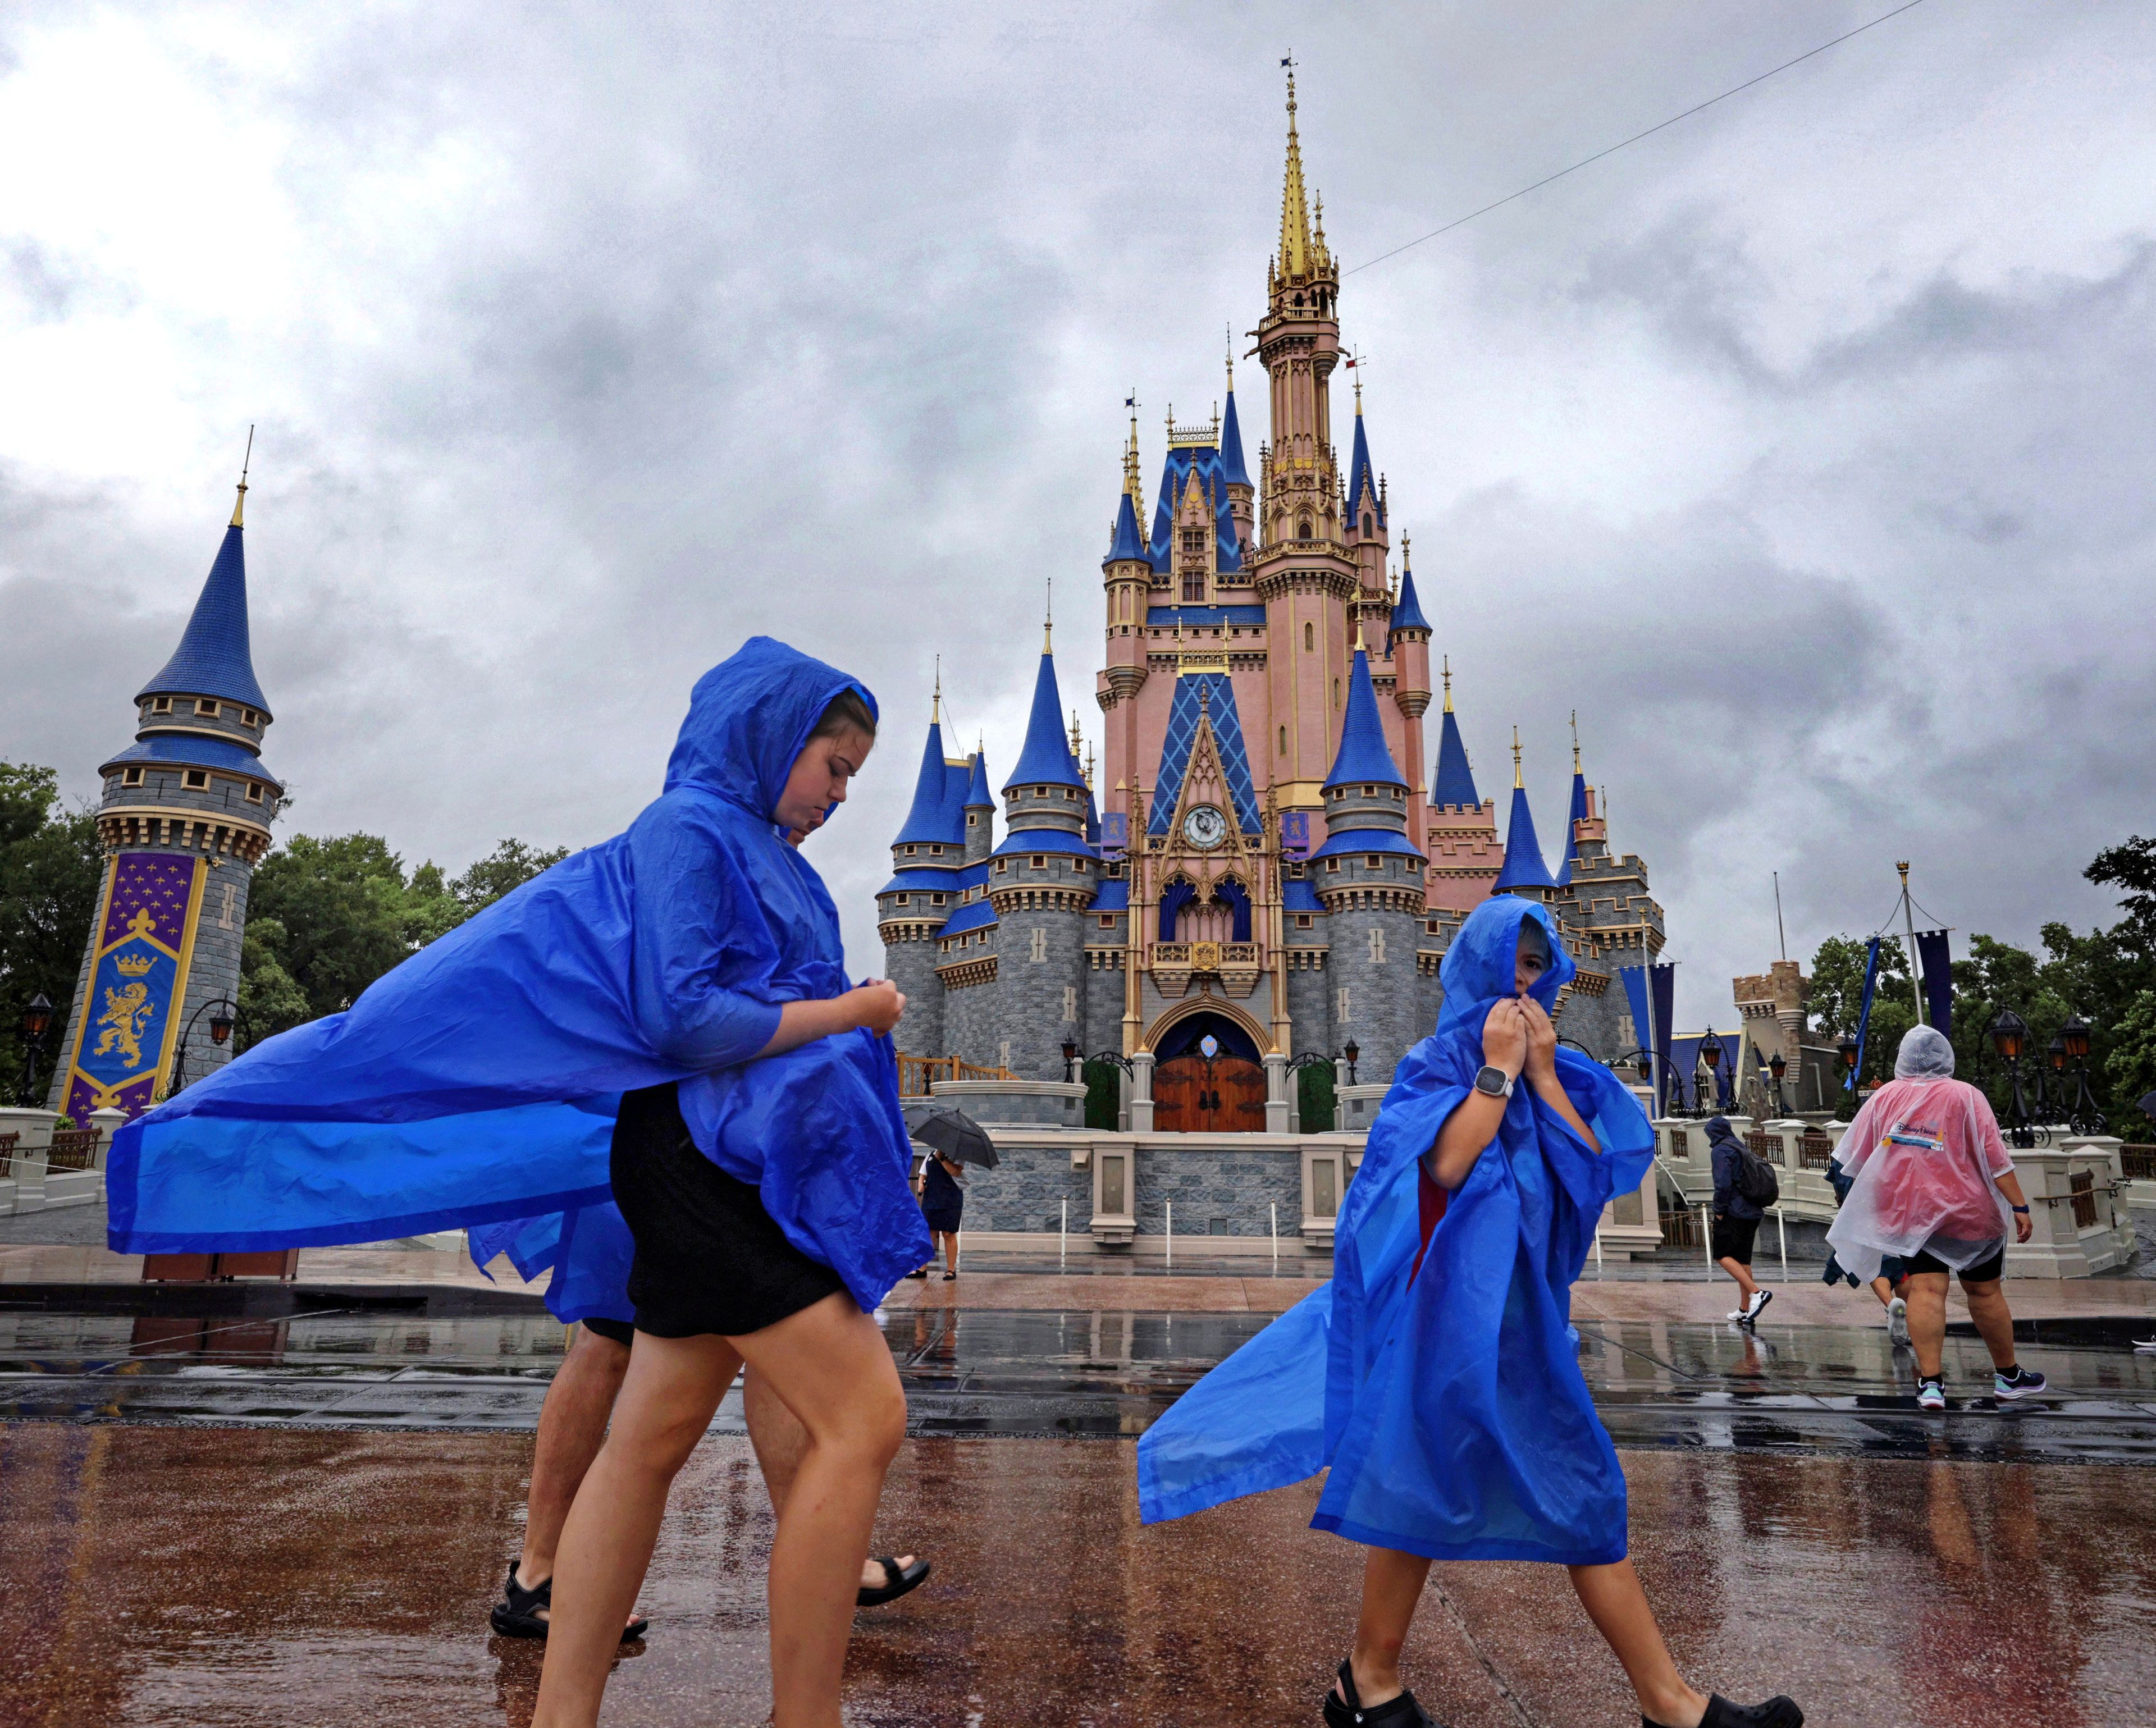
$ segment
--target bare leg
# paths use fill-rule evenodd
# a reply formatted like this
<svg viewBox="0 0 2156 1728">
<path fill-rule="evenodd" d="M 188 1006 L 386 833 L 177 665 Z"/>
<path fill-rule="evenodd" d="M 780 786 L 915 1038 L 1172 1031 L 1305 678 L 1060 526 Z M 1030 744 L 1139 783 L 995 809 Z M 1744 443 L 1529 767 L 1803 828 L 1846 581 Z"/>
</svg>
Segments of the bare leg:
<svg viewBox="0 0 2156 1728">
<path fill-rule="evenodd" d="M 1350 1664 L 1358 1696 L 1364 1709 L 1389 1701 L 1404 1690 L 1399 1676 L 1399 1657 L 1432 1562 L 1422 1556 L 1374 1546 L 1367 1549 L 1362 1604 Z"/>
<path fill-rule="evenodd" d="M 1902 1289 L 1907 1303 L 1907 1321 L 1920 1377 L 1938 1377 L 1942 1370 L 1948 1278 L 1944 1273 L 1910 1273 Z M 2010 1321 L 2007 1331 L 2010 1361 Z"/>
<path fill-rule="evenodd" d="M 1894 1284 L 1883 1275 L 1872 1279 L 1870 1287 L 1884 1308 L 1890 1307 L 1895 1294 Z"/>
<path fill-rule="evenodd" d="M 1625 1669 L 1634 1687 L 1642 1715 L 1664 1728 L 1697 1728 L 1708 1700 L 1686 1684 L 1674 1664 L 1630 1558 L 1612 1564 L 1567 1568 L 1583 1606 Z"/>
<path fill-rule="evenodd" d="M 806 1429 L 753 1370 L 744 1374 L 744 1408 L 749 1435 L 775 1514 L 783 1516 L 787 1497 L 808 1443 Z M 890 1583 L 880 1562 L 864 1561 L 859 1587 L 862 1588 L 884 1588 Z M 917 1556 L 910 1553 L 895 1557 L 901 1568 L 911 1566 Z"/>
<path fill-rule="evenodd" d="M 578 1326 L 560 1370 L 549 1386 L 540 1415 L 527 1499 L 526 1534 L 518 1569 L 518 1584 L 532 1589 L 552 1575 L 557 1545 L 578 1487 L 603 1444 L 609 1418 L 630 1359 L 628 1347 Z"/>
<path fill-rule="evenodd" d="M 944 1249 L 947 1270 L 956 1272 L 957 1269 L 958 1252 L 958 1236 L 957 1232 L 937 1233 L 941 1235 Z"/>
<path fill-rule="evenodd" d="M 1737 1282 L 1745 1302 L 1748 1304 L 1759 1289 L 1748 1265 L 1732 1257 L 1722 1257 L 1717 1264 Z"/>
<path fill-rule="evenodd" d="M 732 1341 L 801 1423 L 808 1439 L 786 1494 L 770 1561 L 768 1590 L 775 1728 L 839 1728 L 841 1672 L 860 1574 L 886 1472 L 904 1436 L 906 1407 L 895 1364 L 880 1330 L 844 1293 L 836 1293 L 782 1321 Z"/>
<path fill-rule="evenodd" d="M 593 1728 L 624 1622 L 648 1568 L 673 1479 L 704 1433 L 742 1361 L 729 1341 L 711 1336 L 665 1340 L 639 1332 L 606 1441 L 579 1490 L 563 1527 L 557 1558 L 554 1610 L 533 1728 Z"/>
<path fill-rule="evenodd" d="M 1962 1286 L 1972 1319 L 1986 1345 L 1997 1371 L 2011 1374 L 2017 1362 L 2011 1314 L 1999 1279 L 1973 1283 L 1964 1278 Z M 1942 1308 L 1943 1311 L 1943 1281 L 1942 1278 Z"/>
</svg>

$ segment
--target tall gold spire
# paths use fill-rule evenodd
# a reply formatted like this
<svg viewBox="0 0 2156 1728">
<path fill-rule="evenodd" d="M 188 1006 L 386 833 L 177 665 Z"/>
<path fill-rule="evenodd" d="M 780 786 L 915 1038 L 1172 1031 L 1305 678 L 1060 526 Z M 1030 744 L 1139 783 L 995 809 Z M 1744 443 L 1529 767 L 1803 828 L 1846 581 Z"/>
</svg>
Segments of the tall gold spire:
<svg viewBox="0 0 2156 1728">
<path fill-rule="evenodd" d="M 1124 460 L 1124 490 L 1132 500 L 1134 514 L 1143 530 L 1143 492 L 1140 469 L 1136 392 L 1134 387 L 1127 399 L 1127 406 L 1130 410 L 1130 425 Z"/>
<path fill-rule="evenodd" d="M 1278 268 L 1283 277 L 1302 277 L 1311 274 L 1313 250 L 1296 120 L 1296 106 L 1294 74 L 1291 67 L 1287 81 L 1288 131 Z"/>
<path fill-rule="evenodd" d="M 1044 654 L 1052 652 L 1052 577 L 1047 579 L 1044 630 Z"/>
<path fill-rule="evenodd" d="M 1572 735 L 1575 777 L 1582 772 L 1581 756 L 1577 724 L 1577 711 L 1575 708 L 1570 713 L 1570 722 Z"/>
<path fill-rule="evenodd" d="M 1515 765 L 1515 789 L 1520 789 L 1524 786 L 1521 768 L 1522 753 L 1518 729 L 1515 725 L 1512 746 Z"/>
<path fill-rule="evenodd" d="M 935 656 L 935 674 L 932 700 L 932 725 L 940 723 L 941 685 L 940 671 L 940 653 Z"/>
<path fill-rule="evenodd" d="M 238 485 L 235 505 L 230 524 L 234 527 L 243 526 L 244 496 L 248 488 L 247 475 L 251 462 L 251 445 L 255 427 L 250 424 L 243 464 L 243 471 Z"/>
<path fill-rule="evenodd" d="M 1443 711 L 1448 713 L 1454 711 L 1450 686 L 1449 658 L 1449 654 L 1441 657 L 1444 699 L 1443 703 Z"/>
</svg>

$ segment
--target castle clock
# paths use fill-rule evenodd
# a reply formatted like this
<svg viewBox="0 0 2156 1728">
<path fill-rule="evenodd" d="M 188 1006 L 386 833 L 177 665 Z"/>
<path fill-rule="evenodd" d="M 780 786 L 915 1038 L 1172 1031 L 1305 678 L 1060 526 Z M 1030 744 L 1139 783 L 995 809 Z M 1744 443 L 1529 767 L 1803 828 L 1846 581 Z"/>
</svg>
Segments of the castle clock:
<svg viewBox="0 0 2156 1728">
<path fill-rule="evenodd" d="M 1226 838 L 1227 828 L 1224 817 L 1219 808 L 1209 804 L 1198 804 L 1186 813 L 1183 825 L 1183 835 L 1189 843 L 1202 849 L 1209 850 L 1218 847 Z"/>
</svg>

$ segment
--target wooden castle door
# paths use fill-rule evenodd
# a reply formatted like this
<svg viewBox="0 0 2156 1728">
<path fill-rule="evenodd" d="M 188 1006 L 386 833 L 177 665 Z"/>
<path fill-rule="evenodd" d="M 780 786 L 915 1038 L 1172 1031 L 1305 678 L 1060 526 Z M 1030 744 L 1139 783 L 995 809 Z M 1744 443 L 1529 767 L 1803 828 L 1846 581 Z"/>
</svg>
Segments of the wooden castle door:
<svg viewBox="0 0 2156 1728">
<path fill-rule="evenodd" d="M 1194 1054 L 1161 1063 L 1153 1076 L 1155 1131 L 1264 1131 L 1266 1079 L 1260 1064 L 1226 1054 L 1209 1059 Z"/>
</svg>

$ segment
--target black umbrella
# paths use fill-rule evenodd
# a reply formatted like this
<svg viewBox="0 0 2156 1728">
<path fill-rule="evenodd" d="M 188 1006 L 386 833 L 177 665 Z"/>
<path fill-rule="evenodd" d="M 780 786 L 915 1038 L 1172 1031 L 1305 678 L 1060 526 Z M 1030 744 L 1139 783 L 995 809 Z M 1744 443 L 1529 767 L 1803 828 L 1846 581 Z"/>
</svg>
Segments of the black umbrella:
<svg viewBox="0 0 2156 1728">
<path fill-rule="evenodd" d="M 2152 1091 L 2139 1100 L 2138 1107 L 2143 1114 L 2156 1120 L 2156 1091 Z"/>
<path fill-rule="evenodd" d="M 1000 1160 L 987 1133 L 973 1120 L 957 1110 L 943 1109 L 926 1116 L 911 1129 L 911 1137 L 953 1161 L 973 1164 L 983 1168 L 995 1168 Z"/>
</svg>

